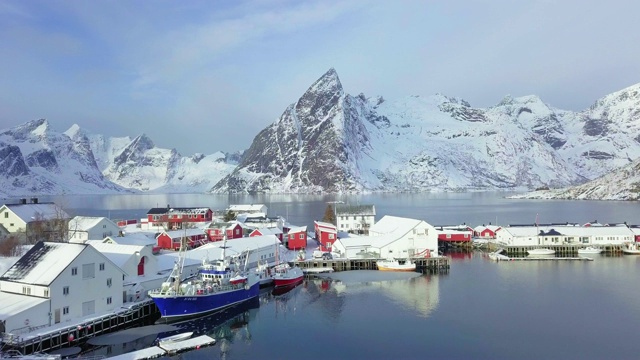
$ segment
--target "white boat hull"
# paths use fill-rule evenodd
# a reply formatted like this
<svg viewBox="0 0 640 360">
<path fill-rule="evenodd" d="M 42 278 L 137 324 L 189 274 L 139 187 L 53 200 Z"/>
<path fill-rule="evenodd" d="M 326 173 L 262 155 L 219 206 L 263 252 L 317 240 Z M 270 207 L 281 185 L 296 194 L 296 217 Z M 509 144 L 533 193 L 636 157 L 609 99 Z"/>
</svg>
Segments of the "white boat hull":
<svg viewBox="0 0 640 360">
<path fill-rule="evenodd" d="M 553 256 L 555 255 L 555 251 L 550 249 L 543 248 L 541 249 L 536 249 L 528 250 L 527 253 L 531 256 Z"/>
<path fill-rule="evenodd" d="M 376 263 L 379 271 L 415 271 L 416 267 L 415 263 L 406 261 L 404 264 L 401 264 L 397 261 L 379 261 Z"/>
<path fill-rule="evenodd" d="M 586 255 L 589 254 L 599 254 L 603 251 L 601 250 L 603 249 L 591 247 L 586 247 L 588 248 L 580 249 L 578 250 L 578 254 Z"/>
</svg>

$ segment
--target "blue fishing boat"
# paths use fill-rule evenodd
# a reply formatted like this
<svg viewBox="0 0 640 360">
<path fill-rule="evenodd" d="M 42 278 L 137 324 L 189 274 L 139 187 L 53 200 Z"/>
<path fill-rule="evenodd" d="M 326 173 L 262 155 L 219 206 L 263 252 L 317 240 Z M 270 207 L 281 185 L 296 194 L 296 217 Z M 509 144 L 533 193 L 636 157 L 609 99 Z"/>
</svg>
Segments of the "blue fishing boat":
<svg viewBox="0 0 640 360">
<path fill-rule="evenodd" d="M 212 261 L 204 260 L 196 276 L 182 280 L 181 279 L 185 256 L 184 252 L 185 246 L 181 246 L 179 258 L 166 282 L 162 283 L 161 288 L 149 291 L 149 295 L 154 301 L 159 310 L 161 317 L 161 321 L 167 322 L 180 320 L 191 317 L 200 316 L 255 298 L 259 295 L 260 285 L 259 277 L 253 272 L 246 271 L 246 263 L 250 254 L 245 255 L 245 267 L 241 270 L 233 259 L 225 256 L 224 244 L 221 259 Z"/>
</svg>

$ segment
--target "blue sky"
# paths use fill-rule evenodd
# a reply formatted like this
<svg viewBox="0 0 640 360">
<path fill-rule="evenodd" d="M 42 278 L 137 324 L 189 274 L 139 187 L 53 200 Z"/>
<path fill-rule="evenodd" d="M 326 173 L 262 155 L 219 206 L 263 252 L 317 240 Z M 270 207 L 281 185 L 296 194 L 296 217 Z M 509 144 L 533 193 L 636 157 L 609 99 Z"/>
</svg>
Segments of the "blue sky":
<svg viewBox="0 0 640 360">
<path fill-rule="evenodd" d="M 331 67 L 336 69 L 347 93 L 396 99 L 404 96 L 442 94 L 464 98 L 476 107 L 494 106 L 506 95 L 518 96 L 536 94 L 553 107 L 570 110 L 584 110 L 600 97 L 640 81 L 640 33 L 636 26 L 640 3 L 633 1 L 514 1 L 492 0 L 460 1 L 378 1 L 374 0 L 248 1 L 10 1 L 0 1 L 0 129 L 47 117 L 54 130 L 63 131 L 75 123 L 88 131 L 113 136 L 134 136 L 145 133 L 160 147 L 175 148 L 184 155 L 248 149 L 255 134 L 278 118 L 288 105 L 296 101 L 313 82 Z"/>
</svg>

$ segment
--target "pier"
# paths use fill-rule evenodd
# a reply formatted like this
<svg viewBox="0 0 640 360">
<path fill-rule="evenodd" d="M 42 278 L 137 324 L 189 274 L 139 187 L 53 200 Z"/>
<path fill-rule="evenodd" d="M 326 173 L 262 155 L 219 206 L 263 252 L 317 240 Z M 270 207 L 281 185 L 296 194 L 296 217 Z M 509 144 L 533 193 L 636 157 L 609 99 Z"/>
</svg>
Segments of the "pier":
<svg viewBox="0 0 640 360">
<path fill-rule="evenodd" d="M 305 273 L 323 272 L 333 271 L 370 270 L 378 270 L 376 262 L 384 259 L 371 258 L 369 259 L 339 259 L 326 260 L 322 259 L 298 260 L 293 262 L 293 265 L 297 266 L 302 269 Z M 421 258 L 410 259 L 415 262 L 417 271 L 425 273 L 430 273 L 447 272 L 450 268 L 450 258 L 445 256 L 437 256 L 439 257 Z"/>
<path fill-rule="evenodd" d="M 109 359 L 120 360 L 138 360 L 151 359 L 163 356 L 172 356 L 179 353 L 215 344 L 215 339 L 212 338 L 206 335 L 202 335 L 195 338 L 188 339 L 183 341 L 172 342 L 165 344 L 154 346 L 144 349 L 131 352 L 113 357 Z"/>
<path fill-rule="evenodd" d="M 48 352 L 53 350 L 77 345 L 96 335 L 107 333 L 127 327 L 132 327 L 145 320 L 155 320 L 159 314 L 156 306 L 152 299 L 148 299 L 121 308 L 113 313 L 105 314 L 86 320 L 82 320 L 72 323 L 61 323 L 50 326 L 36 328 L 26 327 L 10 334 L 4 334 L 1 342 L 3 348 L 16 350 L 25 355 L 40 352 Z"/>
<path fill-rule="evenodd" d="M 603 254 L 612 255 L 622 255 L 623 245 L 619 244 L 594 245 L 590 244 L 566 244 L 550 245 L 552 244 L 526 246 L 518 245 L 517 246 L 500 244 L 493 242 L 489 242 L 488 247 L 489 251 L 494 251 L 500 248 L 504 249 L 509 257 L 514 256 L 516 257 L 529 255 L 526 251 L 539 248 L 547 248 L 555 251 L 556 255 L 563 257 L 576 258 L 578 254 L 578 250 L 590 246 L 595 246 L 603 250 Z"/>
</svg>

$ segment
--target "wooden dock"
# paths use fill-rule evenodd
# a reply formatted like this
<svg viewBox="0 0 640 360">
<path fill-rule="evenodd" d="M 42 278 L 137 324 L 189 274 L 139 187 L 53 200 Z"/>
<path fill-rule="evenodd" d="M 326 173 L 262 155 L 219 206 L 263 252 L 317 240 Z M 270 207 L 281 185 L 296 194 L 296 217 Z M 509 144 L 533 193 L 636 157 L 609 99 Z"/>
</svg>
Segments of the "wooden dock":
<svg viewBox="0 0 640 360">
<path fill-rule="evenodd" d="M 378 270 L 376 262 L 384 259 L 371 258 L 369 259 L 341 259 L 339 258 L 330 260 L 316 259 L 294 261 L 293 265 L 300 267 L 306 273 L 320 272 L 320 270 L 327 271 L 331 270 L 336 272 L 341 271 L 364 270 Z M 445 256 L 425 258 L 416 258 L 412 259 L 416 264 L 416 270 L 425 273 L 430 273 L 447 272 L 450 268 L 450 258 Z"/>
<path fill-rule="evenodd" d="M 506 251 L 508 256 L 526 256 L 528 250 L 539 248 L 546 248 L 554 250 L 557 255 L 564 257 L 578 257 L 578 250 L 590 246 L 595 246 L 591 244 L 584 244 L 576 243 L 552 245 L 552 244 L 524 246 L 520 245 L 517 246 L 500 244 L 495 242 L 488 242 L 488 250 L 491 251 L 501 248 Z M 595 245 L 603 250 L 603 254 L 608 255 L 623 255 L 622 251 L 623 245 L 609 244 L 603 245 Z"/>
</svg>

